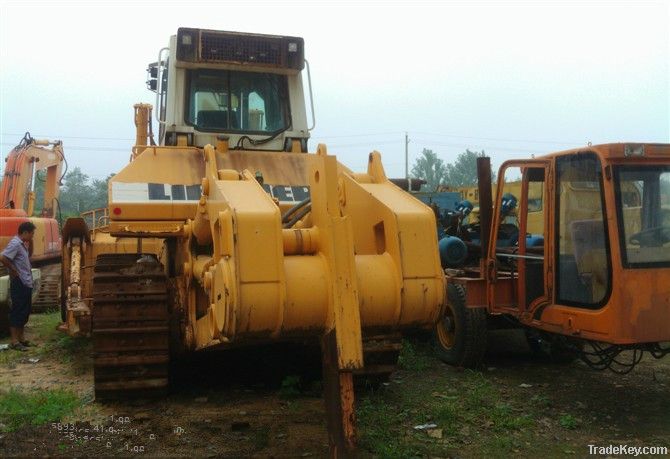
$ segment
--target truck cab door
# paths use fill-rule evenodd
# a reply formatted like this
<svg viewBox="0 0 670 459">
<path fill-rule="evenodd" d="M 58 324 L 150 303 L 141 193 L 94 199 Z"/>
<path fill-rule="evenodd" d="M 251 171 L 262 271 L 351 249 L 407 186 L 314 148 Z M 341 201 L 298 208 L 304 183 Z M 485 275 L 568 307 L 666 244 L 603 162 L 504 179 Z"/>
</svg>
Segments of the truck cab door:
<svg viewBox="0 0 670 459">
<path fill-rule="evenodd" d="M 498 176 L 498 181 L 494 195 L 493 216 L 486 257 L 487 298 L 490 311 L 494 313 L 505 313 L 519 316 L 527 312 L 539 303 L 546 302 L 551 290 L 547 282 L 550 269 L 549 251 L 550 238 L 546 236 L 546 230 L 549 226 L 551 188 L 547 185 L 550 174 L 550 162 L 542 160 L 528 160 L 526 161 L 508 161 L 501 166 Z"/>
</svg>

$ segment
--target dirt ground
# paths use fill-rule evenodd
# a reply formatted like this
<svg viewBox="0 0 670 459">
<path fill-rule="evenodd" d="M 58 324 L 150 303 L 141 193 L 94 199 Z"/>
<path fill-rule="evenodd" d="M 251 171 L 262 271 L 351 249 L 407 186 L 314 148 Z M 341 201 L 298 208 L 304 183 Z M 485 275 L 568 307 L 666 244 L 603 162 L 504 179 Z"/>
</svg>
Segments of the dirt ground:
<svg viewBox="0 0 670 459">
<path fill-rule="evenodd" d="M 519 456 L 524 457 L 588 456 L 588 445 L 628 444 L 638 446 L 670 446 L 670 360 L 645 359 L 631 374 L 621 376 L 606 372 L 595 372 L 580 363 L 559 366 L 535 359 L 517 333 L 493 333 L 485 366 L 481 372 L 469 372 L 449 367 L 432 357 L 426 343 L 408 341 L 412 354 L 403 354 L 403 367 L 379 391 L 359 393 L 361 456 L 394 457 L 420 456 L 447 457 Z M 10 351 L 0 352 L 0 391 L 12 389 L 28 393 L 62 388 L 78 395 L 82 405 L 57 423 L 26 424 L 13 431 L 0 424 L 0 450 L 5 457 L 41 456 L 256 457 L 326 457 L 328 450 L 323 403 L 320 397 L 317 355 L 298 352 L 292 348 L 234 355 L 220 353 L 203 356 L 181 365 L 170 396 L 160 401 L 101 404 L 93 402 L 91 346 L 52 333 L 49 328 L 57 320 L 55 314 L 32 318 L 27 336 L 40 344 L 27 355 L 8 357 Z M 413 427 L 431 421 L 439 425 L 440 435 L 430 435 Z M 446 400 L 453 411 L 450 419 L 432 409 Z M 491 402 L 491 415 L 476 404 Z M 293 375 L 303 376 L 299 385 Z"/>
</svg>

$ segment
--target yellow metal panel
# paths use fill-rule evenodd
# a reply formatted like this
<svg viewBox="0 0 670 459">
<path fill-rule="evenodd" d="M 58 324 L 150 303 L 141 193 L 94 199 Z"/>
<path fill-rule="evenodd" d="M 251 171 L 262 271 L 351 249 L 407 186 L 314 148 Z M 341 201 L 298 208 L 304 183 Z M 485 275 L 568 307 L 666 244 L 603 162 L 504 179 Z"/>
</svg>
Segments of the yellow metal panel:
<svg viewBox="0 0 670 459">
<path fill-rule="evenodd" d="M 282 304 L 281 285 L 278 281 L 273 282 L 241 282 L 240 289 L 240 304 L 239 313 L 237 316 L 237 333 L 246 335 L 244 337 L 268 337 L 279 330 L 280 320 L 284 317 L 278 317 L 277 313 L 282 309 L 277 307 Z"/>
<path fill-rule="evenodd" d="M 426 206 L 418 200 L 399 188 L 390 184 L 364 184 L 360 186 L 385 208 L 391 210 L 396 217 L 397 233 L 401 250 L 400 258 L 404 277 L 436 277 L 436 266 L 439 266 L 439 253 L 437 249 L 437 237 L 435 232 L 430 236 L 429 230 L 436 227 L 434 213 Z M 434 241 L 425 239 L 431 237 Z"/>
<path fill-rule="evenodd" d="M 331 292 L 331 288 L 327 262 L 323 256 L 319 255 L 312 256 L 289 256 L 284 258 L 284 264 L 286 283 L 286 306 L 283 321 L 283 329 L 289 334 L 296 330 L 302 333 L 312 330 L 316 334 L 321 334 L 327 321 L 329 299 Z"/>
<path fill-rule="evenodd" d="M 371 274 L 365 282 L 376 283 L 377 276 L 394 276 L 394 282 L 387 282 L 387 289 L 395 288 L 400 301 L 393 309 L 393 324 L 397 326 L 424 326 L 436 321 L 443 304 L 445 283 L 439 260 L 434 214 L 432 210 L 388 181 L 384 175 L 379 155 L 376 151 L 370 155 L 368 174 L 358 174 L 354 177 L 345 176 L 343 182 L 345 193 L 343 212 L 351 218 L 354 230 L 355 252 L 360 255 L 386 254 L 386 270 L 367 268 Z M 390 319 L 391 311 L 380 308 L 377 313 L 384 313 L 384 320 L 368 313 L 366 305 L 365 314 L 362 307 L 363 326 L 368 326 L 367 320 L 381 321 Z M 363 279 L 363 274 L 359 272 L 359 279 Z"/>
<path fill-rule="evenodd" d="M 255 180 L 243 180 L 239 181 L 216 181 L 216 187 L 232 210 L 233 214 L 234 230 L 237 235 L 236 251 L 239 258 L 240 270 L 240 275 L 243 282 L 261 282 L 278 281 L 281 268 L 281 250 L 277 247 L 283 247 L 283 238 L 279 210 L 266 193 Z"/>
<path fill-rule="evenodd" d="M 359 290 L 361 323 L 364 328 L 384 326 L 392 328 L 398 324 L 400 316 L 401 305 L 400 286 L 394 262 L 389 254 L 379 255 L 356 255 L 355 259 Z"/>
<path fill-rule="evenodd" d="M 293 153 L 275 152 L 264 152 L 256 151 L 252 152 L 242 151 L 230 151 L 229 153 L 217 155 L 217 168 L 222 169 L 249 170 L 253 175 L 258 171 L 262 173 L 263 177 L 265 183 L 276 185 L 304 185 L 309 182 L 307 178 L 308 168 L 304 155 L 297 155 Z"/>
<path fill-rule="evenodd" d="M 200 184 L 201 180 L 204 175 L 204 163 L 202 150 L 194 147 L 182 147 L 150 146 L 109 181 L 112 182 L 145 182 L 149 180 L 153 183 L 186 184 Z"/>
<path fill-rule="evenodd" d="M 352 370 L 363 366 L 362 338 L 361 332 L 358 291 L 354 258 L 354 247 L 351 223 L 348 217 L 342 217 L 339 210 L 337 162 L 334 156 L 327 156 L 325 146 L 320 145 L 318 154 L 310 157 L 310 183 L 312 203 L 312 219 L 315 225 L 319 227 L 321 250 L 331 266 L 331 280 L 332 290 L 330 300 L 330 318 L 327 330 L 335 329 L 337 348 L 338 367 L 342 370 L 347 369 Z"/>
</svg>

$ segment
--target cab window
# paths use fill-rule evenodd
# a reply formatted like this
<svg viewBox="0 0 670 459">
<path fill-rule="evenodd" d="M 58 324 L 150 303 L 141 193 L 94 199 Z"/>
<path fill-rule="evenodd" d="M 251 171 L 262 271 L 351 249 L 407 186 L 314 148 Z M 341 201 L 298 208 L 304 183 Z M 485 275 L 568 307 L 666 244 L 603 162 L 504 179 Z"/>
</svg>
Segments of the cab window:
<svg viewBox="0 0 670 459">
<path fill-rule="evenodd" d="M 606 221 L 604 213 L 601 164 L 595 153 L 582 153 L 563 156 L 556 159 L 557 184 L 556 235 L 557 265 L 556 278 L 558 303 L 589 308 L 598 308 L 603 304 L 610 290 L 610 279 L 609 248 Z"/>
<path fill-rule="evenodd" d="M 187 124 L 194 126 L 197 130 L 210 132 L 227 131 L 257 133 L 275 133 L 289 128 L 288 92 L 286 76 L 265 73 L 241 72 L 202 69 L 190 71 L 188 101 Z"/>
</svg>

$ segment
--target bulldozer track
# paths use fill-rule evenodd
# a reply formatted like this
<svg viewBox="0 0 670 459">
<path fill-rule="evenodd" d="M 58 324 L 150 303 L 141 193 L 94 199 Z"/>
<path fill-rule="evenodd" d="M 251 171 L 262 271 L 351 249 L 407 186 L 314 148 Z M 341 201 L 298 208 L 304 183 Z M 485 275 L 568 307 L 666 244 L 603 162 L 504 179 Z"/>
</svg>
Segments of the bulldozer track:
<svg viewBox="0 0 670 459">
<path fill-rule="evenodd" d="M 363 336 L 364 369 L 354 371 L 356 385 L 378 385 L 389 380 L 392 373 L 396 370 L 400 353 L 402 346 L 402 336 L 399 334 L 391 334 L 387 335 Z"/>
<path fill-rule="evenodd" d="M 137 397 L 153 397 L 165 395 L 168 389 L 169 351 L 168 280 L 159 263 L 138 263 L 139 256 L 135 254 L 128 255 L 108 254 L 97 257 L 93 278 L 92 332 L 94 352 L 94 381 L 96 399 L 103 400 Z"/>
</svg>

